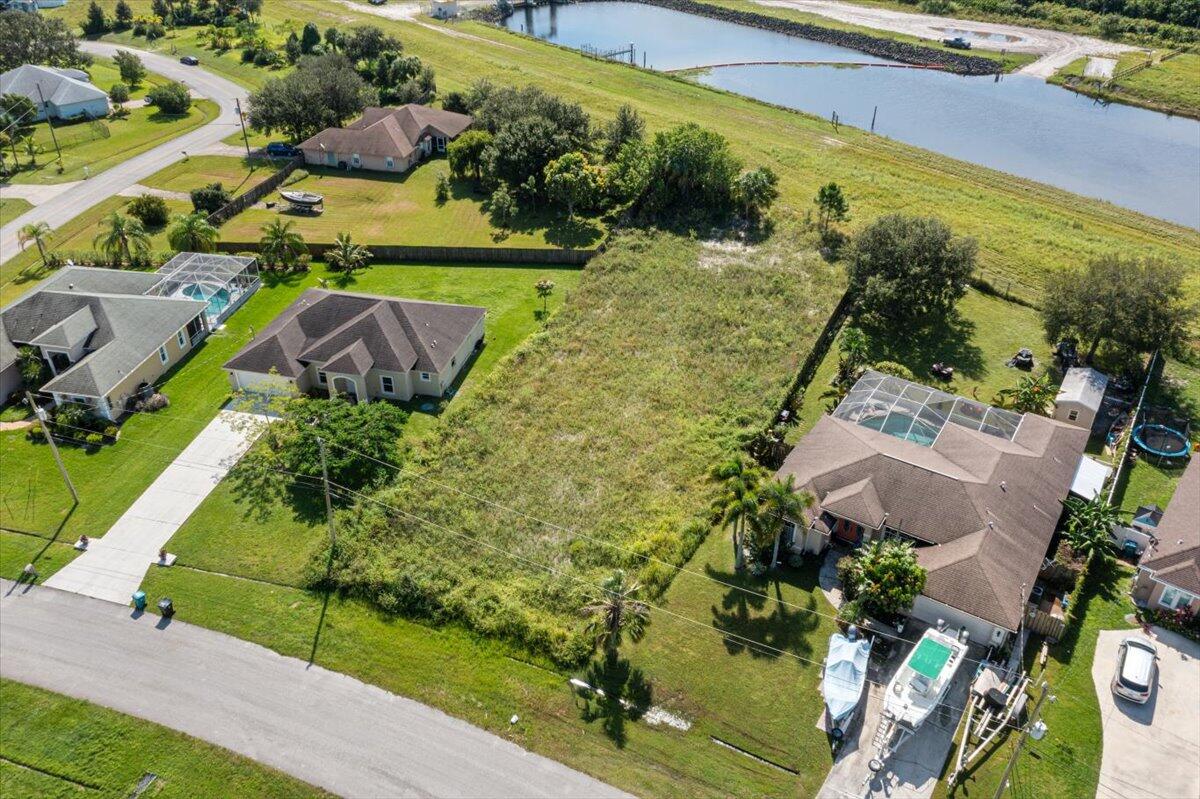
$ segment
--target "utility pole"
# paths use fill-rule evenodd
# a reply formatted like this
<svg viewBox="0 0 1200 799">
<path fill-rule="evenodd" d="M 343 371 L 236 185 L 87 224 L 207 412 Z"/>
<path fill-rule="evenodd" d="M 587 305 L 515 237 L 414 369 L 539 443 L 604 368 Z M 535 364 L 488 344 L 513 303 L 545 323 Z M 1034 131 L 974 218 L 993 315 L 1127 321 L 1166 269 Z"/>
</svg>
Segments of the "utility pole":
<svg viewBox="0 0 1200 799">
<path fill-rule="evenodd" d="M 76 490 L 63 462 L 56 443 L 46 423 L 46 415 L 44 410 L 36 404 L 33 395 L 26 390 L 26 399 L 30 406 L 35 412 L 46 440 L 50 447 L 59 471 L 71 494 L 75 504 L 79 505 L 79 498 Z"/>
<path fill-rule="evenodd" d="M 251 156 L 251 150 L 248 141 L 248 137 L 240 104 L 240 98 L 235 98 L 236 110 L 243 134 L 247 155 L 249 159 Z"/>
<path fill-rule="evenodd" d="M 1049 694 L 1049 686 L 1047 681 L 1043 680 L 1040 686 L 1040 694 L 1032 712 L 1029 723 L 1022 728 L 1017 744 L 1007 765 L 1002 778 L 995 792 L 993 799 L 1001 799 L 1006 788 L 1012 772 L 1023 750 L 1031 728 L 1039 724 L 1042 707 L 1047 698 L 1054 699 Z"/>
<path fill-rule="evenodd" d="M 42 110 L 46 115 L 46 119 L 56 151 L 60 167 L 62 166 L 61 150 L 58 144 L 53 125 L 50 118 L 48 106 L 45 100 L 40 84 L 37 84 L 38 93 L 42 103 Z"/>
</svg>

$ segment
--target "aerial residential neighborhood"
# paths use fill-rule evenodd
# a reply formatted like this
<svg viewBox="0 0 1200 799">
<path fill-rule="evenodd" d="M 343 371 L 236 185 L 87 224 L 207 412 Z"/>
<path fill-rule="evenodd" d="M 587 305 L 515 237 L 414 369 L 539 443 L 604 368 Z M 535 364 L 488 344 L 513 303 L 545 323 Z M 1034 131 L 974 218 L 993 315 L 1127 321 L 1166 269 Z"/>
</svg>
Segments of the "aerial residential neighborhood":
<svg viewBox="0 0 1200 799">
<path fill-rule="evenodd" d="M 1188 4 L 710 0 L 0 0 L 0 796 L 695 797 L 1192 799 L 1200 793 L 1200 9 Z"/>
</svg>

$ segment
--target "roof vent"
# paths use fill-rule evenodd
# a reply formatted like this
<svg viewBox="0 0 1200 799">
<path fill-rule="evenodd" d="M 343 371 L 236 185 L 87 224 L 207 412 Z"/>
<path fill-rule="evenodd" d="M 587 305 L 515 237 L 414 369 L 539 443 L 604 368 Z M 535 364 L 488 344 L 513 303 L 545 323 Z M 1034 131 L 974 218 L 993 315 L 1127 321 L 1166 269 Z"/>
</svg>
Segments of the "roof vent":
<svg viewBox="0 0 1200 799">
<path fill-rule="evenodd" d="M 1007 482 L 1002 480 L 1000 483 L 1000 489 L 1006 491 L 1007 489 Z"/>
<path fill-rule="evenodd" d="M 987 524 L 989 528 L 994 530 L 995 526 L 994 521 L 990 520 L 987 523 Z"/>
<path fill-rule="evenodd" d="M 68 289 L 70 290 L 74 290 L 75 287 L 73 283 L 72 284 L 68 284 Z"/>
</svg>

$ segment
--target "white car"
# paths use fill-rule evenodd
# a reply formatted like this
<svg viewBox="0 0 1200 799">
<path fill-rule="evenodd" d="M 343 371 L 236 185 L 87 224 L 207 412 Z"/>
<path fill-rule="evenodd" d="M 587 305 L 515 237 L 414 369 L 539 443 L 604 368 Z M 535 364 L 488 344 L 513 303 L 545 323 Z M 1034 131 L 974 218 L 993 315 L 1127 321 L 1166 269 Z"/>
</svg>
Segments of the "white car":
<svg viewBox="0 0 1200 799">
<path fill-rule="evenodd" d="M 1110 687 L 1116 696 L 1141 704 L 1149 701 L 1157 676 L 1157 660 L 1156 649 L 1150 641 L 1143 637 L 1131 636 L 1122 640 L 1117 660 L 1117 667 Z"/>
</svg>

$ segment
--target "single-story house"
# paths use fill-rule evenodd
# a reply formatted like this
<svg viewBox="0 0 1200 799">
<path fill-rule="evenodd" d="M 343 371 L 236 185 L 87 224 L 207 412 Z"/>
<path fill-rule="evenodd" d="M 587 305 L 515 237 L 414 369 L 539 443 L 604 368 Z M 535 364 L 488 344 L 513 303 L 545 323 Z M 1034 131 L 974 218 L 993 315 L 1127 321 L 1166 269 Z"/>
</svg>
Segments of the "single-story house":
<svg viewBox="0 0 1200 799">
<path fill-rule="evenodd" d="M 833 541 L 851 547 L 886 536 L 913 541 L 919 563 L 927 570 L 927 583 L 910 614 L 931 624 L 942 619 L 984 645 L 1001 643 L 1021 625 L 1043 558 L 1047 554 L 1088 438 L 1087 430 L 1034 414 L 1018 414 L 870 370 L 863 375 L 831 415 L 823 416 L 787 456 L 776 477 L 794 477 L 797 487 L 812 493 L 817 502 L 804 518 L 793 520 L 784 538 L 794 551 L 820 552 Z"/>
<path fill-rule="evenodd" d="M 298 145 L 307 164 L 402 173 L 435 152 L 444 152 L 449 142 L 466 130 L 474 122 L 470 116 L 416 104 L 408 104 L 397 108 L 367 107 L 361 118 L 343 128 L 328 128 Z"/>
<path fill-rule="evenodd" d="M 1054 418 L 1080 427 L 1090 431 L 1096 417 L 1100 411 L 1108 382 L 1107 376 L 1095 369 L 1084 367 L 1073 367 L 1067 370 L 1055 400 Z"/>
<path fill-rule="evenodd" d="M 108 94 L 92 84 L 87 73 L 77 69 L 59 68 L 26 64 L 0 74 L 0 94 L 19 94 L 31 100 L 37 109 L 36 121 L 43 121 L 48 117 L 54 120 L 65 120 L 77 118 L 103 119 L 109 114 Z"/>
<path fill-rule="evenodd" d="M 455 17 L 459 14 L 459 7 L 458 0 L 430 0 L 429 12 L 432 17 L 443 20 Z"/>
<path fill-rule="evenodd" d="M 195 345 L 236 308 L 239 300 L 259 287 L 254 259 L 230 256 L 200 255 L 212 264 L 212 270 L 203 274 L 192 253 L 182 253 L 156 273 L 72 266 L 63 268 L 26 295 L 0 310 L 0 371 L 5 397 L 20 386 L 18 361 L 20 348 L 33 347 L 47 365 L 52 377 L 39 390 L 59 403 L 82 403 L 104 418 L 119 419 L 144 386 L 151 385 L 187 355 Z M 227 281 L 220 291 L 209 290 L 218 279 Z M 236 271 L 236 281 L 222 276 Z"/>
<path fill-rule="evenodd" d="M 451 386 L 463 367 L 483 344 L 485 309 L 480 307 L 412 300 L 310 288 L 270 323 L 263 331 L 224 364 L 233 389 L 266 393 L 319 391 L 357 401 L 384 399 L 403 401 L 418 395 L 441 397 Z"/>
<path fill-rule="evenodd" d="M 1194 616 L 1200 614 L 1200 458 L 1194 456 L 1187 466 L 1168 506 L 1155 527 L 1151 543 L 1142 554 L 1132 593 L 1134 600 L 1150 608 L 1168 610 L 1189 609 Z"/>
</svg>

